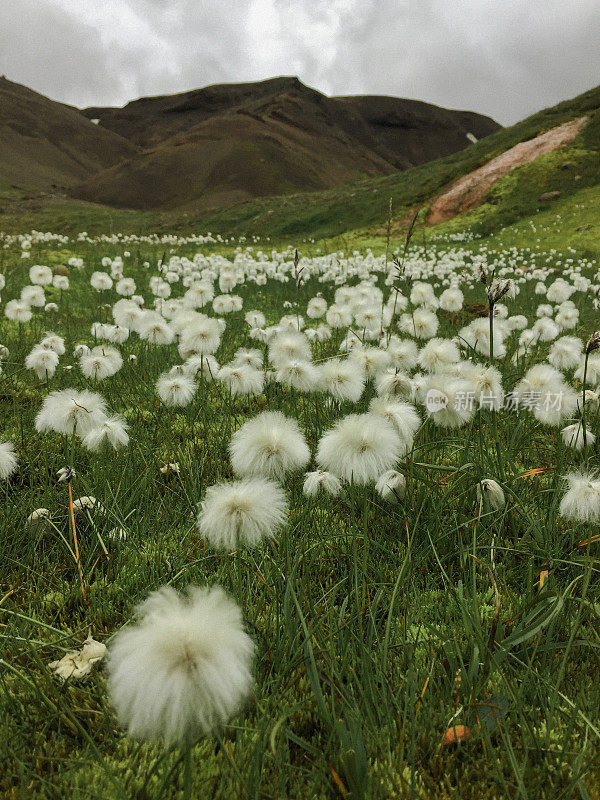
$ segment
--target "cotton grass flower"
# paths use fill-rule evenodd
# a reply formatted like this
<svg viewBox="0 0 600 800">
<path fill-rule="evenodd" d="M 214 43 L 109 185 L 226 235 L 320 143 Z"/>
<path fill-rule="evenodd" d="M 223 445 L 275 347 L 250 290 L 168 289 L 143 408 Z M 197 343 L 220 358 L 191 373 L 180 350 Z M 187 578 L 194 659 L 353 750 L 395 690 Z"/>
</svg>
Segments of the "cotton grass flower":
<svg viewBox="0 0 600 800">
<path fill-rule="evenodd" d="M 257 395 L 263 391 L 264 383 L 264 374 L 263 372 L 248 365 L 238 365 L 232 364 L 221 367 L 218 371 L 217 378 L 229 391 L 232 396 Z"/>
<path fill-rule="evenodd" d="M 129 444 L 128 425 L 122 417 L 117 415 L 106 419 L 102 424 L 88 432 L 83 439 L 83 444 L 86 449 L 95 452 L 112 447 L 114 451 Z"/>
<path fill-rule="evenodd" d="M 255 645 L 244 630 L 240 608 L 220 587 L 203 587 L 189 586 L 181 596 L 171 587 L 165 587 L 151 594 L 136 610 L 137 621 L 124 627 L 113 639 L 110 645 L 107 665 L 110 694 L 120 723 L 133 738 L 154 740 L 163 737 L 167 745 L 189 744 L 201 734 L 207 734 L 224 725 L 238 712 L 250 693 L 252 682 L 251 668 Z"/>
<path fill-rule="evenodd" d="M 561 516 L 570 521 L 597 524 L 600 520 L 600 479 L 596 473 L 585 473 L 571 473 L 565 476 L 568 488 L 560 503 L 559 509 Z"/>
<path fill-rule="evenodd" d="M 26 369 L 34 371 L 40 380 L 46 380 L 52 378 L 55 372 L 59 362 L 59 357 L 57 353 L 41 344 L 35 346 L 27 356 L 25 362 Z"/>
<path fill-rule="evenodd" d="M 385 419 L 393 425 L 400 436 L 403 446 L 403 455 L 412 448 L 414 437 L 421 425 L 421 419 L 417 411 L 413 405 L 397 400 L 377 397 L 372 399 L 369 405 L 369 411 Z"/>
<path fill-rule="evenodd" d="M 98 394 L 87 391 L 79 391 L 75 389 L 66 389 L 50 393 L 44 400 L 35 420 L 36 431 L 43 433 L 52 431 L 57 433 L 69 435 L 75 433 L 83 437 L 92 429 L 102 424 L 106 418 L 106 407 L 103 398 Z"/>
<path fill-rule="evenodd" d="M 192 400 L 196 391 L 196 386 L 193 380 L 183 373 L 173 373 L 169 372 L 160 376 L 156 384 L 156 390 L 159 397 L 166 407 L 186 407 Z"/>
<path fill-rule="evenodd" d="M 198 530 L 215 550 L 233 550 L 240 546 L 254 547 L 265 539 L 272 539 L 287 521 L 287 503 L 283 489 L 277 483 L 261 478 L 247 478 L 234 482 L 214 485 L 207 490 L 197 521 Z"/>
<path fill-rule="evenodd" d="M 401 499 L 405 495 L 406 489 L 406 479 L 401 473 L 394 470 L 388 470 L 379 477 L 375 485 L 376 492 L 380 495 L 383 500 L 390 501 Z"/>
<path fill-rule="evenodd" d="M 16 471 L 18 464 L 18 460 L 16 456 L 13 444 L 10 442 L 0 442 L 0 480 L 7 480 Z"/>
<path fill-rule="evenodd" d="M 303 492 L 305 496 L 311 497 L 316 496 L 320 491 L 327 495 L 338 496 L 341 492 L 341 483 L 339 479 L 330 472 L 319 470 L 306 473 L 303 485 Z"/>
<path fill-rule="evenodd" d="M 5 315 L 8 320 L 20 323 L 25 323 L 31 320 L 33 315 L 29 304 L 20 300 L 13 299 L 7 302 L 4 311 Z"/>
<path fill-rule="evenodd" d="M 401 315 L 398 322 L 398 328 L 404 333 L 411 335 L 418 339 L 430 339 L 434 337 L 437 332 L 439 325 L 439 321 L 434 312 L 422 307 L 418 307 L 411 313 L 406 313 Z"/>
<path fill-rule="evenodd" d="M 424 384 L 425 399 L 425 405 L 428 415 L 436 426 L 446 428 L 453 429 L 461 427 L 471 420 L 474 414 L 475 410 L 472 394 L 473 390 L 469 381 L 443 375 L 433 375 Z"/>
<path fill-rule="evenodd" d="M 33 265 L 29 271 L 29 278 L 32 284 L 43 286 L 52 283 L 53 275 L 51 268 L 47 266 L 39 265 Z"/>
<path fill-rule="evenodd" d="M 285 417 L 281 412 L 263 412 L 242 425 L 233 435 L 229 448 L 232 466 L 235 474 L 242 477 L 253 477 L 257 476 L 281 480 L 288 474 L 303 469 L 310 459 L 310 451 L 296 420 Z"/>
<path fill-rule="evenodd" d="M 561 434 L 564 444 L 569 447 L 577 451 L 581 451 L 586 447 L 590 447 L 594 444 L 596 437 L 586 426 L 586 430 L 585 441 L 584 439 L 582 422 L 577 422 L 562 429 Z"/>
<path fill-rule="evenodd" d="M 377 375 L 375 381 L 376 390 L 377 394 L 383 397 L 410 398 L 413 390 L 412 381 L 408 375 L 393 368 L 391 368 Z"/>
<path fill-rule="evenodd" d="M 488 505 L 490 509 L 494 511 L 501 510 L 505 505 L 505 496 L 502 488 L 494 479 L 482 479 L 477 485 L 477 497 L 478 501 Z"/>
<path fill-rule="evenodd" d="M 291 331 L 274 336 L 269 343 L 269 360 L 276 368 L 280 367 L 293 360 L 306 362 L 311 360 L 311 350 L 309 340 L 301 333 Z"/>
<path fill-rule="evenodd" d="M 341 402 L 348 401 L 355 403 L 360 399 L 364 390 L 365 379 L 364 372 L 359 364 L 348 360 L 334 359 L 329 359 L 320 366 L 319 386 L 323 391 L 327 391 L 333 398 Z"/>
<path fill-rule="evenodd" d="M 360 484 L 364 484 L 376 480 L 384 472 L 392 468 L 399 459 L 403 449 L 401 439 L 392 424 L 380 416 L 370 413 L 349 415 L 339 420 L 335 426 L 323 435 L 318 445 L 317 460 L 319 467 L 334 474 L 343 480 Z"/>
<path fill-rule="evenodd" d="M 291 360 L 280 363 L 276 371 L 275 380 L 279 383 L 294 389 L 300 392 L 310 392 L 315 389 L 319 380 L 319 371 L 311 362 L 300 360 Z"/>
<path fill-rule="evenodd" d="M 80 368 L 85 377 L 98 381 L 103 380 L 116 374 L 122 366 L 123 362 L 121 355 L 116 349 L 110 347 L 100 346 L 96 346 L 88 353 L 83 353 L 80 358 L 79 363 Z"/>
<path fill-rule="evenodd" d="M 421 367 L 428 372 L 434 372 L 441 371 L 460 360 L 460 353 L 458 347 L 454 341 L 438 338 L 432 338 L 421 350 L 418 357 L 418 362 Z"/>
<path fill-rule="evenodd" d="M 583 341 L 577 337 L 567 336 L 563 336 L 554 341 L 550 349 L 548 360 L 551 365 L 557 369 L 563 371 L 575 369 L 578 367 L 583 353 Z"/>
</svg>

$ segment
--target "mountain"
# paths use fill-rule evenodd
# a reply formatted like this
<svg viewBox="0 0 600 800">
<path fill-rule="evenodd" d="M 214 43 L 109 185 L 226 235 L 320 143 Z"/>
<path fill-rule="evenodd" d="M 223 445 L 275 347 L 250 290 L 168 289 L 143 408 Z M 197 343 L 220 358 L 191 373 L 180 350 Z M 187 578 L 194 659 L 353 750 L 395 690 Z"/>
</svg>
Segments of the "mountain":
<svg viewBox="0 0 600 800">
<path fill-rule="evenodd" d="M 52 101 L 28 88 L 1 77 L 0 82 L 0 182 L 19 189 L 32 190 L 45 190 L 68 187 L 133 155 L 138 148 L 126 139 L 89 121 L 75 108 Z"/>
<path fill-rule="evenodd" d="M 424 103 L 389 97 L 327 97 L 290 76 L 254 83 L 217 85 L 177 95 L 143 98 L 120 108 L 87 108 L 82 114 L 99 121 L 97 126 L 129 141 L 137 150 L 128 160 L 97 173 L 70 191 L 74 197 L 117 207 L 143 209 L 170 209 L 186 207 L 200 213 L 230 207 L 253 198 L 332 188 L 361 178 L 387 175 L 455 152 L 501 128 L 494 120 L 471 112 L 448 110 Z"/>
<path fill-rule="evenodd" d="M 405 229 L 417 210 L 423 209 L 429 223 L 456 215 L 456 225 L 471 225 L 474 232 L 484 236 L 522 219 L 532 218 L 540 211 L 578 215 L 582 220 L 573 229 L 579 240 L 583 235 L 579 230 L 590 217 L 593 230 L 598 230 L 596 219 L 600 208 L 600 85 L 580 95 L 540 111 L 509 127 L 503 128 L 458 152 L 393 174 L 364 179 L 329 189 L 276 197 L 258 198 L 243 204 L 209 213 L 190 214 L 183 219 L 174 214 L 169 224 L 231 235 L 265 235 L 288 240 L 297 237 L 331 237 L 359 230 L 385 232 L 390 198 L 393 202 L 393 228 Z M 486 180 L 472 203 L 468 186 L 462 188 L 461 181 L 491 169 L 495 172 L 493 181 Z M 447 215 L 433 215 L 439 202 L 457 193 Z M 553 138 L 560 145 L 555 149 L 539 147 Z M 513 155 L 530 151 L 534 158 L 530 161 Z M 508 170 L 495 169 L 499 161 L 507 161 Z"/>
</svg>

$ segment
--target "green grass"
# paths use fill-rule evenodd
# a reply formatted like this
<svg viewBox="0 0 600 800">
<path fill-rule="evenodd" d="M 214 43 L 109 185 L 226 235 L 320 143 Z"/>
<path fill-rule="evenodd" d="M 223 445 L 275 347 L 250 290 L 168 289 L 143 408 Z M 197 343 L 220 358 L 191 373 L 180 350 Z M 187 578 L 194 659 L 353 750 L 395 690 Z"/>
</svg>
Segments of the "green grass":
<svg viewBox="0 0 600 800">
<path fill-rule="evenodd" d="M 80 244 L 62 250 L 35 248 L 30 263 L 64 263 L 72 253 L 85 257 L 85 271 L 71 270 L 71 289 L 61 297 L 51 288 L 46 294 L 61 305 L 55 317 L 38 312 L 27 327 L 0 318 L 0 340 L 12 353 L 0 377 L 2 438 L 15 442 L 22 467 L 2 490 L 0 517 L 0 764 L 0 793 L 7 798 L 173 799 L 182 796 L 180 754 L 165 754 L 161 744 L 136 744 L 120 731 L 108 698 L 105 672 L 98 668 L 86 682 L 62 684 L 46 666 L 91 634 L 105 642 L 129 619 L 133 606 L 157 586 L 220 583 L 237 599 L 257 648 L 254 694 L 243 711 L 219 736 L 199 742 L 193 752 L 194 795 L 215 798 L 348 798 L 450 800 L 597 798 L 599 781 L 600 689 L 597 679 L 598 620 L 597 543 L 579 547 L 597 528 L 567 524 L 558 516 L 562 473 L 587 462 L 527 415 L 478 413 L 464 430 L 442 432 L 426 421 L 402 467 L 409 488 L 404 503 L 386 505 L 369 489 L 350 488 L 337 500 L 303 498 L 301 475 L 286 481 L 291 510 L 289 523 L 277 542 L 242 552 L 241 568 L 235 555 L 215 553 L 200 539 L 193 522 L 206 487 L 232 476 L 226 449 L 234 429 L 265 408 L 297 418 L 314 453 L 319 436 L 346 412 L 366 410 L 374 388 L 370 385 L 358 406 L 328 407 L 322 400 L 269 384 L 263 396 L 232 400 L 215 384 L 202 384 L 194 404 L 178 412 L 161 407 L 154 389 L 157 376 L 179 360 L 175 346 L 152 349 L 132 335 L 122 348 L 139 359 L 97 386 L 112 412 L 124 413 L 131 426 L 131 445 L 117 454 L 92 456 L 76 441 L 35 433 L 32 422 L 46 391 L 71 386 L 91 388 L 71 355 L 75 342 L 91 342 L 90 323 L 108 318 L 115 293 L 98 296 L 88 284 L 102 257 L 123 249 Z M 271 324 L 281 316 L 285 299 L 305 305 L 318 290 L 332 300 L 332 286 L 314 281 L 296 291 L 292 283 L 239 287 L 245 309 L 262 308 Z M 84 604 L 70 544 L 67 491 L 55 473 L 68 462 L 75 467 L 74 494 L 96 496 L 108 512 L 78 518 L 78 534 L 89 601 Z M 66 337 L 68 350 L 48 387 L 23 369 L 24 356 L 49 328 Z M 509 501 L 504 512 L 479 514 L 474 487 L 480 478 L 494 476 L 503 483 Z M 163 253 L 142 244 L 125 265 L 149 303 L 147 259 L 155 265 Z M 3 251 L 3 269 L 9 277 L 3 300 L 15 296 L 27 278 L 17 249 Z M 231 316 L 217 358 L 226 363 L 238 346 L 250 346 L 244 321 Z M 442 747 L 442 736 L 457 711 L 456 722 L 471 727 L 472 737 L 459 747 Z M 495 540 L 500 610 L 498 631 L 490 645 L 496 598 L 486 565 Z M 23 521 L 38 506 L 51 509 L 54 528 L 30 530 Z M 467 312 L 440 314 L 442 335 L 452 335 L 472 317 Z M 534 317 L 538 299 L 527 285 L 511 310 Z M 523 371 L 510 363 L 515 341 L 498 364 L 509 388 Z M 587 338 L 598 322 L 586 297 L 577 334 Z M 316 359 L 336 352 L 340 337 L 314 348 Z M 182 472 L 165 480 L 158 467 L 177 461 Z M 110 541 L 107 533 L 118 525 L 128 531 L 126 542 Z M 543 591 L 537 584 L 545 567 L 552 571 Z M 467 294 L 467 303 L 482 302 L 478 288 Z M 543 346 L 529 356 L 528 364 L 544 358 Z M 559 271 L 566 253 L 549 256 Z M 540 466 L 547 471 L 527 477 L 523 474 Z M 595 449 L 588 466 L 599 465 Z M 589 423 L 598 432 L 597 415 Z"/>
</svg>

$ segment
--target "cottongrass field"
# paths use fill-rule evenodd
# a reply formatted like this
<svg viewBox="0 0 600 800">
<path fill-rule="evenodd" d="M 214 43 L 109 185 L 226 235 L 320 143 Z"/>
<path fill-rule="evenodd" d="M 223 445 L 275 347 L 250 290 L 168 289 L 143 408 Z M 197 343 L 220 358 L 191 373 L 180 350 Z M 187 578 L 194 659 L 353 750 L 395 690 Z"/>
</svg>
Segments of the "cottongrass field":
<svg viewBox="0 0 600 800">
<path fill-rule="evenodd" d="M 238 245 L 208 237 L 67 237 L 33 232 L 1 239 L 1 406 L 0 791 L 5 798 L 442 798 L 599 798 L 600 730 L 598 563 L 600 499 L 597 446 L 600 367 L 599 264 L 577 254 L 514 249 L 494 252 L 475 242 L 413 245 L 383 255 Z"/>
</svg>

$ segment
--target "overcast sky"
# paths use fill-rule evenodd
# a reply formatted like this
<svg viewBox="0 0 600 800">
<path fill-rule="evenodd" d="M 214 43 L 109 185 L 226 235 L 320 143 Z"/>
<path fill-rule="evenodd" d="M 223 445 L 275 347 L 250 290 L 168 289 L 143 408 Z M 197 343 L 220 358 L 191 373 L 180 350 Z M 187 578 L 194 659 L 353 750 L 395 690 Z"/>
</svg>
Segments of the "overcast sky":
<svg viewBox="0 0 600 800">
<path fill-rule="evenodd" d="M 328 94 L 389 94 L 487 114 L 508 125 L 537 110 L 573 96 L 600 83 L 600 0 L 210 0 L 0 0 L 0 72 L 55 99 L 82 107 L 92 105 L 121 105 L 140 96 L 179 92 L 215 83 L 258 80 L 279 75 L 297 75 L 303 82 Z"/>
</svg>

